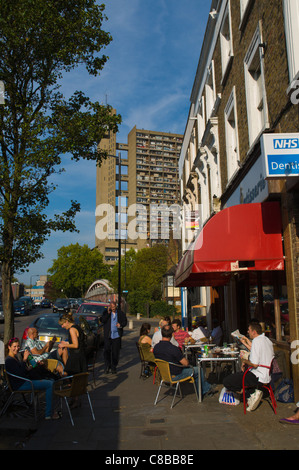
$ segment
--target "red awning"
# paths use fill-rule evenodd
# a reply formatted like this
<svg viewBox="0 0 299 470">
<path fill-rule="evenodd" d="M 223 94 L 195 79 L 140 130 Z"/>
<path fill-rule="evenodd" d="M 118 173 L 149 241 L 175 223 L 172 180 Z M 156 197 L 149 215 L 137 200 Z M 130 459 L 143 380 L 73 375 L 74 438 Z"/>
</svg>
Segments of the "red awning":
<svg viewBox="0 0 299 470">
<path fill-rule="evenodd" d="M 211 286 L 224 285 L 229 282 L 231 273 L 247 271 L 257 271 L 284 270 L 284 264 L 280 207 L 279 202 L 245 204 L 229 207 L 219 212 L 209 220 L 179 262 L 175 276 L 175 283 L 177 287 L 190 286 Z"/>
</svg>

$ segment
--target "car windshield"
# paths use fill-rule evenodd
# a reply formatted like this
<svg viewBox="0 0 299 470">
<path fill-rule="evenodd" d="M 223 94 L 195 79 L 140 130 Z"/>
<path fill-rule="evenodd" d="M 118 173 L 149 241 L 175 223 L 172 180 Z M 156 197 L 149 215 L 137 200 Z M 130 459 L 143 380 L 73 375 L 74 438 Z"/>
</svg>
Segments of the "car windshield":
<svg viewBox="0 0 299 470">
<path fill-rule="evenodd" d="M 88 323 L 91 329 L 95 329 L 99 327 L 99 318 L 96 316 L 88 315 L 84 315 L 83 317 Z M 78 324 L 80 323 L 80 319 L 81 315 L 77 314 L 75 317 L 75 321 L 77 325 Z"/>
<path fill-rule="evenodd" d="M 59 332 L 60 334 L 65 333 L 65 328 L 64 330 L 58 322 L 59 318 L 59 317 L 42 316 L 36 321 L 35 325 L 38 330 L 43 330 L 43 331 L 47 330 L 51 330 L 51 332 Z"/>
<path fill-rule="evenodd" d="M 25 302 L 21 301 L 15 301 L 14 304 L 15 308 L 16 307 L 24 306 L 25 304 Z"/>
<path fill-rule="evenodd" d="M 57 299 L 55 303 L 55 305 L 67 305 L 68 303 L 68 299 Z"/>
<path fill-rule="evenodd" d="M 86 303 L 81 305 L 78 311 L 78 313 L 92 313 L 103 314 L 103 313 L 107 308 L 107 306 L 98 304 L 90 304 Z"/>
</svg>

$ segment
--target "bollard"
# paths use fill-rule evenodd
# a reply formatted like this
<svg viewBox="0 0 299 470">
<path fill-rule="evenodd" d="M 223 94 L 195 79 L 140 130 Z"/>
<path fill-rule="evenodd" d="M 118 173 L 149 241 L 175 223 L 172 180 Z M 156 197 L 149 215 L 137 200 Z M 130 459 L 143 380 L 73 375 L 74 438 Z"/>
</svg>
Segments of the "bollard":
<svg viewBox="0 0 299 470">
<path fill-rule="evenodd" d="M 129 329 L 132 330 L 133 328 L 133 320 L 129 320 Z"/>
</svg>

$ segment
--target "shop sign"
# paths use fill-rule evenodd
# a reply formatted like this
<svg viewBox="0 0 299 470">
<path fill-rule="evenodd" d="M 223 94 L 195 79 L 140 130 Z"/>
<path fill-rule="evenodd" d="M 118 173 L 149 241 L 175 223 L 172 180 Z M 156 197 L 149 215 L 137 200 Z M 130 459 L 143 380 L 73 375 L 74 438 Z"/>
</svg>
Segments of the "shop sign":
<svg viewBox="0 0 299 470">
<path fill-rule="evenodd" d="M 266 179 L 297 177 L 299 176 L 299 133 L 274 134 L 264 134 L 261 138 L 261 145 L 263 160 L 265 167 L 265 175 Z"/>
</svg>

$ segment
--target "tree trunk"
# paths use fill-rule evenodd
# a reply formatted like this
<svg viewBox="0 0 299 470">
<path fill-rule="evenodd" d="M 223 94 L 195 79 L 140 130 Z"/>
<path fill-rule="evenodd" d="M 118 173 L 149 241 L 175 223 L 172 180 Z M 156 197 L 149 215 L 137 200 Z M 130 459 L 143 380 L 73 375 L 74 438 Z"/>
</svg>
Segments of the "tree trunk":
<svg viewBox="0 0 299 470">
<path fill-rule="evenodd" d="M 7 344 L 9 340 L 14 336 L 14 323 L 13 302 L 13 297 L 11 285 L 11 278 L 12 278 L 10 265 L 6 262 L 2 262 L 2 300 L 4 315 L 4 344 Z"/>
</svg>

